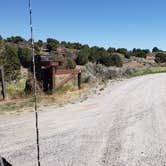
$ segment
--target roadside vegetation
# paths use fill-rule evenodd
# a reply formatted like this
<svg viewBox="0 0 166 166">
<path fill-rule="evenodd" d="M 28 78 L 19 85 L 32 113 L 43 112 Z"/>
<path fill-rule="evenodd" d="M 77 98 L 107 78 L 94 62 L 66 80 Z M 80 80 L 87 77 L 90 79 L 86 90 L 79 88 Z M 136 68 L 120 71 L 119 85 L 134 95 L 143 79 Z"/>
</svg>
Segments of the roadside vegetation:
<svg viewBox="0 0 166 166">
<path fill-rule="evenodd" d="M 66 69 L 71 69 L 80 68 L 82 71 L 82 88 L 90 88 L 92 85 L 100 83 L 105 82 L 110 79 L 114 79 L 126 77 L 137 76 L 154 73 L 166 72 L 166 52 L 156 47 L 155 46 L 152 50 L 146 49 L 135 48 L 131 50 L 127 50 L 126 48 L 118 48 L 110 47 L 107 49 L 102 47 L 94 46 L 84 45 L 80 43 L 74 43 L 62 41 L 57 40 L 52 38 L 48 38 L 45 42 L 39 39 L 35 44 L 35 54 L 45 56 L 52 56 L 54 60 L 59 60 L 64 62 L 65 66 L 62 66 Z M 7 97 L 7 101 L 4 103 L 0 103 L 0 111 L 10 109 L 8 110 L 23 108 L 27 104 L 13 104 L 15 103 L 11 100 L 24 99 L 30 100 L 33 97 L 32 94 L 26 94 L 25 87 L 27 81 L 32 82 L 32 65 L 31 44 L 30 40 L 28 41 L 23 38 L 19 36 L 13 36 L 5 39 L 0 36 L 0 65 L 3 65 L 5 69 L 5 77 Z M 75 93 L 78 99 L 80 94 L 76 87 L 77 81 L 73 80 L 67 84 L 63 87 L 59 88 L 55 93 L 51 95 L 43 93 L 39 85 L 38 92 L 42 102 L 43 101 L 42 97 L 52 102 L 57 101 L 59 97 L 66 98 L 64 97 L 68 92 L 71 96 Z M 65 78 L 65 76 L 62 76 L 57 79 L 57 82 Z M 28 102 L 30 106 L 31 102 Z M 80 91 L 83 92 L 84 90 Z"/>
<path fill-rule="evenodd" d="M 152 68 L 144 69 L 139 69 L 132 74 L 131 76 L 134 76 L 132 77 L 137 76 L 138 76 L 150 74 L 161 73 L 165 73 L 166 71 L 166 67 L 150 67 Z"/>
</svg>

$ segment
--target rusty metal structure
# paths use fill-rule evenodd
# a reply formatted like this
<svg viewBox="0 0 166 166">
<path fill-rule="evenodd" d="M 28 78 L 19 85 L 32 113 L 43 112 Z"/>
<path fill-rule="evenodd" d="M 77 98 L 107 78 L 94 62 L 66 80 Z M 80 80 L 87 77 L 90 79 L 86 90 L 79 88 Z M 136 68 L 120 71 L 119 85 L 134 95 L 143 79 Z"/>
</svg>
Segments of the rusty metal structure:
<svg viewBox="0 0 166 166">
<path fill-rule="evenodd" d="M 78 84 L 78 89 L 81 89 L 81 70 L 79 69 L 59 69 L 59 67 L 63 66 L 64 61 L 57 61 L 52 59 L 54 58 L 47 56 L 40 56 L 39 66 L 40 66 L 42 78 L 43 85 L 43 89 L 45 92 L 48 91 L 54 91 L 66 84 L 67 82 L 71 80 L 77 76 Z M 65 79 L 58 83 L 56 81 L 56 77 L 59 75 L 66 75 L 67 77 Z"/>
</svg>

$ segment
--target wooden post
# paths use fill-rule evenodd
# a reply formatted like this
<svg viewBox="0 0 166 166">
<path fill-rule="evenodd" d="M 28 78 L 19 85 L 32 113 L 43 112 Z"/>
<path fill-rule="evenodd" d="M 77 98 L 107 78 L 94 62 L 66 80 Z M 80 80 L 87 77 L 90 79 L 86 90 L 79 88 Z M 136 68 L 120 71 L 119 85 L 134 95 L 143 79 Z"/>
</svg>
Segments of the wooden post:
<svg viewBox="0 0 166 166">
<path fill-rule="evenodd" d="M 53 76 L 53 81 L 52 79 L 53 83 L 53 90 L 57 89 L 56 88 L 56 67 L 53 67 L 52 71 L 53 70 L 52 72 Z"/>
<path fill-rule="evenodd" d="M 50 82 L 51 86 L 50 85 L 50 90 L 55 90 L 55 67 L 53 66 L 51 66 L 51 75 L 50 73 L 51 78 Z"/>
<path fill-rule="evenodd" d="M 57 76 L 56 71 L 57 73 L 57 67 L 54 67 L 54 90 L 56 90 L 57 85 L 57 81 L 56 83 Z"/>
<path fill-rule="evenodd" d="M 5 100 L 6 96 L 6 92 L 5 83 L 4 74 L 4 70 L 3 66 L 0 66 L 1 82 L 2 90 L 3 100 Z"/>
<path fill-rule="evenodd" d="M 78 89 L 81 89 L 81 73 L 78 73 Z"/>
</svg>

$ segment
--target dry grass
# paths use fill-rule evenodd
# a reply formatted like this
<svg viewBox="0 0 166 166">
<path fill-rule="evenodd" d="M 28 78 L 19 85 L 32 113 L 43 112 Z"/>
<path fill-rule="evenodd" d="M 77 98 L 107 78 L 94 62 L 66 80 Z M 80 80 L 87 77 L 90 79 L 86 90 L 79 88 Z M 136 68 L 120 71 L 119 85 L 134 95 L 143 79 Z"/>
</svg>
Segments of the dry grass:
<svg viewBox="0 0 166 166">
<path fill-rule="evenodd" d="M 44 95 L 41 100 L 41 105 L 48 106 L 48 105 L 52 105 L 63 106 L 69 103 L 74 103 L 81 99 L 85 98 L 86 94 L 87 95 L 89 88 L 90 90 L 90 85 L 86 84 L 83 84 L 81 90 L 77 90 L 79 89 L 75 86 L 65 85 L 65 86 L 60 88 L 55 92 L 53 93 L 55 94 L 49 95 Z"/>
<path fill-rule="evenodd" d="M 88 84 L 84 84 L 83 83 L 81 91 L 80 89 L 79 91 L 77 86 L 73 86 L 73 82 L 72 81 L 60 88 L 55 92 L 52 94 L 46 94 L 39 92 L 37 97 L 38 99 L 38 107 L 53 105 L 59 107 L 59 106 L 63 106 L 69 103 L 74 103 L 81 99 L 82 100 L 83 100 L 88 97 L 86 97 L 91 87 L 92 86 Z M 0 104 L 0 114 L 10 114 L 22 112 L 33 111 L 34 101 L 32 96 L 24 96 L 24 98 L 21 98 L 17 96 L 17 97 L 8 98 L 6 101 L 1 101 Z M 11 94 L 17 95 L 21 90 L 21 86 L 20 89 L 16 89 L 14 88 L 14 92 Z M 12 84 L 10 90 L 12 90 L 13 88 Z"/>
<path fill-rule="evenodd" d="M 34 110 L 32 108 L 34 104 L 33 105 L 34 101 L 33 98 L 29 98 L 25 99 L 21 99 L 23 100 L 17 99 L 9 101 L 4 101 L 0 103 L 0 114 L 13 114 L 25 111 L 30 111 Z"/>
<path fill-rule="evenodd" d="M 25 84 L 26 80 L 24 79 L 22 79 L 16 82 L 10 83 L 9 85 L 9 82 L 6 86 L 7 98 L 10 99 L 14 99 L 21 98 L 25 96 L 24 90 L 25 88 Z"/>
</svg>

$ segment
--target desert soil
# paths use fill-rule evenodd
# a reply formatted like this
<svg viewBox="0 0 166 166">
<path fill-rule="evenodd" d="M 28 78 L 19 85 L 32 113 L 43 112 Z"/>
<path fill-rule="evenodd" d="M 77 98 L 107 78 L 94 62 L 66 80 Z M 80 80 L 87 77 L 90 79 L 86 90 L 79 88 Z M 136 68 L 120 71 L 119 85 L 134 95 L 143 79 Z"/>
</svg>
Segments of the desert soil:
<svg viewBox="0 0 166 166">
<path fill-rule="evenodd" d="M 56 108 L 52 106 L 43 107 L 39 115 L 40 140 L 41 160 L 41 165 L 44 166 L 166 166 L 166 74 L 155 74 L 129 79 L 122 81 L 113 83 L 111 82 L 100 95 L 95 95 L 80 103 L 70 104 L 62 108 Z M 20 115 L 0 115 L 0 155 L 4 157 L 15 166 L 37 166 L 36 153 L 36 149 L 34 113 L 32 112 L 27 112 Z"/>
</svg>

